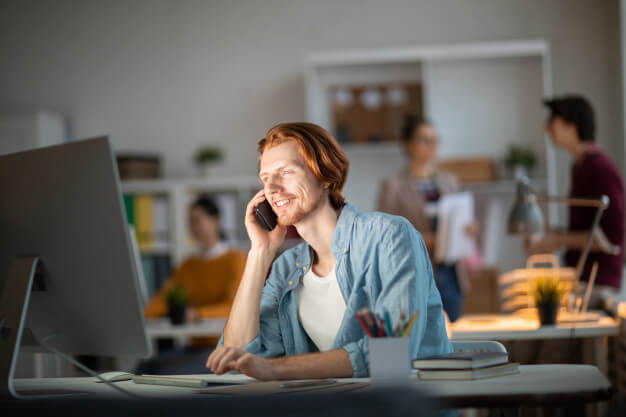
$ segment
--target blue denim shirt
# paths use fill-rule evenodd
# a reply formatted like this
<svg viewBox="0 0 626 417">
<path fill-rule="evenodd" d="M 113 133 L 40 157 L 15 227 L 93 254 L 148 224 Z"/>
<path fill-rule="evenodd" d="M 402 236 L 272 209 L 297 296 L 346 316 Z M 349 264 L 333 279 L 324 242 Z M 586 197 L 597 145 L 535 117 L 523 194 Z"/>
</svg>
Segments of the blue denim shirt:
<svg viewBox="0 0 626 417">
<path fill-rule="evenodd" d="M 348 352 L 355 377 L 365 377 L 369 375 L 367 336 L 355 317 L 355 313 L 365 306 L 379 314 L 388 311 L 392 318 L 397 318 L 401 311 L 420 312 L 410 332 L 410 350 L 412 359 L 448 353 L 452 351 L 452 346 L 447 336 L 442 311 L 442 302 L 434 281 L 431 265 L 425 245 L 420 235 L 405 218 L 377 212 L 360 214 L 351 204 L 346 204 L 340 214 L 333 237 L 331 249 L 336 261 L 336 277 L 347 308 L 331 349 L 343 348 Z M 270 275 L 263 290 L 260 308 L 260 329 L 258 335 L 245 349 L 254 354 L 269 357 L 287 356 L 319 351 L 301 326 L 298 316 L 297 288 L 301 278 L 311 267 L 311 248 L 304 242 L 286 251 L 273 262 Z"/>
</svg>

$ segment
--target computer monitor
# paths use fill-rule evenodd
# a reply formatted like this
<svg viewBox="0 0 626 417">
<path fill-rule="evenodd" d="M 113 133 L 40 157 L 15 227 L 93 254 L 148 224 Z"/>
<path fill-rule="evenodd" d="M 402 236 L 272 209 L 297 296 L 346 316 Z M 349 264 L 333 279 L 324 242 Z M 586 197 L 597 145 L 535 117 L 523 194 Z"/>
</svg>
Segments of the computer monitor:
<svg viewBox="0 0 626 417">
<path fill-rule="evenodd" d="M 137 271 L 130 241 L 113 150 L 107 136 L 0 156 L 0 291 L 0 394 L 15 394 L 12 383 L 18 349 L 43 350 L 42 339 L 50 347 L 67 354 L 145 357 L 150 354 L 150 345 L 145 329 Z"/>
</svg>

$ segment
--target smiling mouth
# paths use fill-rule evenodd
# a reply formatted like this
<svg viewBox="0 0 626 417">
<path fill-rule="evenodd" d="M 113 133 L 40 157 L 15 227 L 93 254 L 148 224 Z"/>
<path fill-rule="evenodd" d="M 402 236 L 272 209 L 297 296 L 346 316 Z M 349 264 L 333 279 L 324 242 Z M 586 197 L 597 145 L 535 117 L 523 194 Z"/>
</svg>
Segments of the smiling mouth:
<svg viewBox="0 0 626 417">
<path fill-rule="evenodd" d="M 275 201 L 274 204 L 277 209 L 280 209 L 289 205 L 290 204 L 292 199 L 281 199 Z"/>
</svg>

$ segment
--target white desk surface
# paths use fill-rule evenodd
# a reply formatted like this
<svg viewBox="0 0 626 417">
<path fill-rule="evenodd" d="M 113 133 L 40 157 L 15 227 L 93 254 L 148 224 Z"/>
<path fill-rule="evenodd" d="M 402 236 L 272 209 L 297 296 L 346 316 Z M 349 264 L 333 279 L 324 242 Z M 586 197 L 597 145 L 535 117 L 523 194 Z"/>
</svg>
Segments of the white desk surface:
<svg viewBox="0 0 626 417">
<path fill-rule="evenodd" d="M 501 341 L 512 340 L 547 339 L 598 337 L 617 335 L 619 326 L 613 318 L 605 316 L 594 322 L 562 323 L 554 325 L 540 326 L 537 320 L 515 315 L 499 314 L 482 314 L 480 315 L 469 315 L 463 316 L 451 325 L 452 333 L 451 340 L 497 340 Z"/>
<path fill-rule="evenodd" d="M 487 398 L 492 401 L 528 396 L 546 398 L 547 396 L 590 395 L 605 393 L 609 390 L 610 384 L 606 377 L 593 365 L 568 365 L 521 365 L 519 374 L 510 375 L 473 381 L 428 381 L 412 380 L 411 385 L 427 396 L 442 401 L 458 401 L 464 398 Z M 18 391 L 30 390 L 53 389 L 75 390 L 89 393 L 99 397 L 118 397 L 124 395 L 101 383 L 97 383 L 89 376 L 79 378 L 15 379 L 15 386 Z M 136 384 L 131 381 L 115 383 L 119 386 L 139 395 L 148 397 L 189 396 L 198 397 L 198 393 L 219 393 L 220 387 L 197 389 L 166 386 Z M 369 378 L 338 379 L 345 382 L 369 383 Z M 276 383 L 269 383 L 273 388 L 273 393 L 277 393 Z"/>
<path fill-rule="evenodd" d="M 172 325 L 168 318 L 159 318 L 157 319 L 146 319 L 146 332 L 150 338 L 167 337 L 205 337 L 220 336 L 227 318 L 205 319 L 179 325 Z"/>
</svg>

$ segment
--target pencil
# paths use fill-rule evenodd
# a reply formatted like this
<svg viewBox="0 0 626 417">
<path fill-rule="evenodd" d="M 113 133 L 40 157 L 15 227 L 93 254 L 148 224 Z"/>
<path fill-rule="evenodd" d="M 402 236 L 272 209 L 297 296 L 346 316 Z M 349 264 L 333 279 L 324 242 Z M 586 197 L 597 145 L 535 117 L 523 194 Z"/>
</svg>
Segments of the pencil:
<svg viewBox="0 0 626 417">
<path fill-rule="evenodd" d="M 357 313 L 356 316 L 356 317 L 360 324 L 363 328 L 367 335 L 371 337 L 374 337 L 374 334 L 373 334 L 371 329 L 367 325 L 364 320 L 361 316 L 361 313 Z"/>
<path fill-rule="evenodd" d="M 402 336 L 401 331 L 405 316 L 405 312 L 403 311 L 402 311 L 399 317 L 393 330 L 393 332 L 392 336 Z"/>
<path fill-rule="evenodd" d="M 391 320 L 390 316 L 387 310 L 384 310 L 384 319 L 386 332 L 389 337 L 391 337 L 393 336 L 393 332 Z"/>
<path fill-rule="evenodd" d="M 410 319 L 408 323 L 405 327 L 403 332 L 403 336 L 408 336 L 410 332 L 412 326 L 416 318 L 417 318 L 418 313 L 417 311 L 412 314 Z"/>
</svg>

